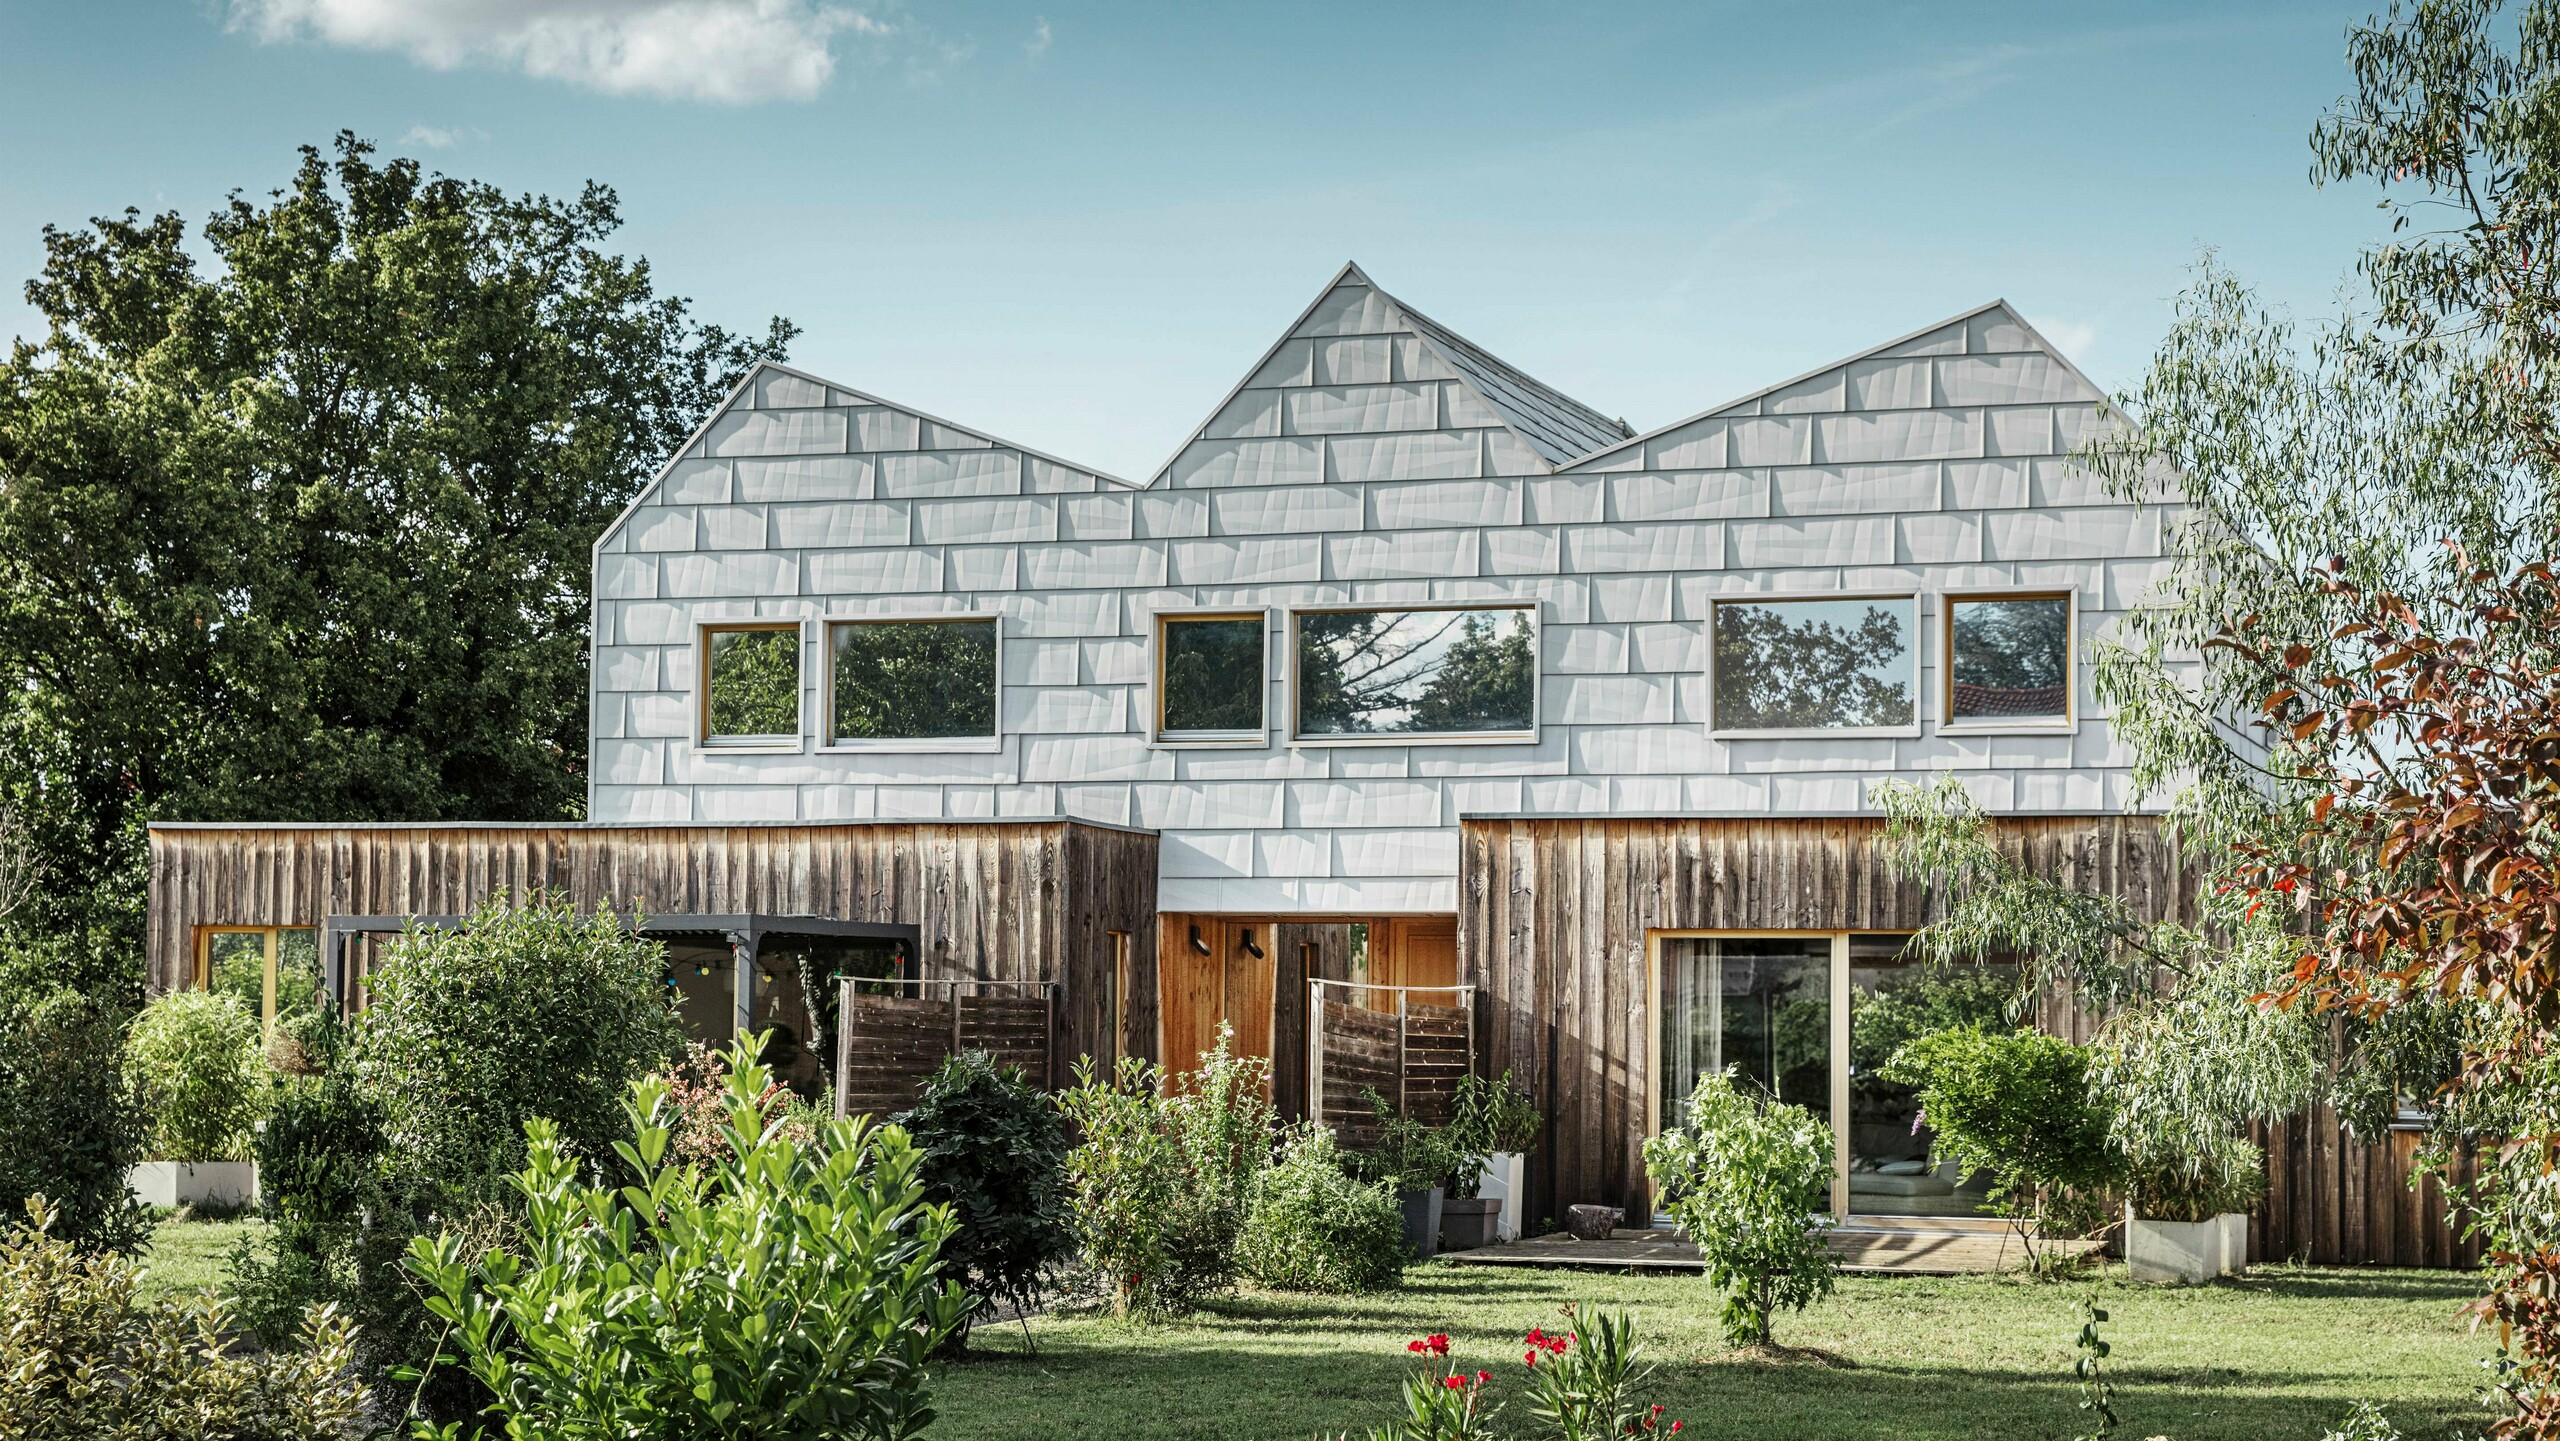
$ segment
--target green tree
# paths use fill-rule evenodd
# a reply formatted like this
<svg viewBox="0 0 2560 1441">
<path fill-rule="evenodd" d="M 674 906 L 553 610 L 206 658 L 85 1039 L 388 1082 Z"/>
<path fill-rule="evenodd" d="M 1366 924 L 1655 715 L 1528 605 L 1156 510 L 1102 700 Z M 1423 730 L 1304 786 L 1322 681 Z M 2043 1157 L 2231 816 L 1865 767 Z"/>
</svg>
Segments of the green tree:
<svg viewBox="0 0 2560 1441">
<path fill-rule="evenodd" d="M 1726 604 L 1718 607 L 1714 624 L 1716 725 L 1728 729 L 1781 729 L 1910 725 L 1915 716 L 1910 682 L 1872 675 L 1871 669 L 1908 653 L 1907 621 L 1883 606 L 1867 606 L 1852 625 L 1814 613 L 1792 620 L 1790 604 Z"/>
<path fill-rule="evenodd" d="M 46 331 L 13 344 L 0 375 L 0 799 L 21 813 L 44 868 L 39 898 L 18 920 L 29 931 L 102 930 L 139 952 L 143 819 L 540 819 L 574 815 L 582 800 L 590 543 L 610 518 L 756 357 L 780 353 L 792 329 L 779 321 L 757 342 L 693 322 L 682 300 L 657 295 L 648 265 L 600 248 L 620 223 L 616 196 L 593 184 L 574 198 L 512 197 L 486 183 L 432 175 L 341 134 L 331 156 L 308 148 L 283 187 L 260 199 L 238 194 L 202 226 L 200 260 L 180 215 L 131 212 L 44 234 L 46 261 L 26 292 Z"/>
<path fill-rule="evenodd" d="M 1727 1341 L 1734 1346 L 1769 1346 L 1774 1311 L 1802 1309 L 1833 1290 L 1837 1261 L 1823 1233 L 1832 1179 L 1833 1132 L 1811 1112 L 1737 1086 L 1730 1076 L 1702 1075 L 1687 1102 L 1683 1125 L 1645 1142 L 1644 1162 L 1666 1208 L 1698 1250 L 1709 1282 L 1725 1292 L 1722 1322 Z"/>
</svg>

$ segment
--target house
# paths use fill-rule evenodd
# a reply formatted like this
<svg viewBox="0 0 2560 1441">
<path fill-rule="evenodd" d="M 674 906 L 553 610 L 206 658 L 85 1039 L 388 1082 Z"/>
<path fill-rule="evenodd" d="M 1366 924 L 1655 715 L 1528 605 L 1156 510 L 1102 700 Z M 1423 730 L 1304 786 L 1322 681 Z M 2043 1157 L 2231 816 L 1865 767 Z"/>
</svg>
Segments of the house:
<svg viewBox="0 0 2560 1441">
<path fill-rule="evenodd" d="M 787 953 L 920 976 L 1051 982 L 1059 1048 L 1187 1063 L 1226 1026 L 1270 1059 L 1284 1110 L 1339 1107 L 1323 1073 L 1325 1027 L 1432 1002 L 1463 1015 L 1478 1070 L 1521 1078 L 1549 1118 L 1528 1176 L 1535 1216 L 1580 1200 L 1647 1201 L 1640 1150 L 1703 1071 L 1736 1066 L 1836 1121 L 1835 1206 L 1852 1216 L 1959 1220 L 1982 1209 L 1978 1183 L 1932 1155 L 1909 1096 L 1874 1082 L 1853 1017 L 1937 983 L 1895 954 L 1928 909 L 1876 856 L 1872 783 L 1954 773 L 2037 863 L 2163 916 L 2193 913 L 2187 876 L 2091 692 L 2088 643 L 2162 575 L 2171 497 L 2112 495 L 2067 456 L 2098 422 L 2101 393 L 2006 303 L 1993 302 L 1712 409 L 1642 432 L 1500 361 L 1345 266 L 1153 474 L 1120 478 L 784 365 L 759 365 L 596 542 L 589 819 L 550 827 L 154 827 L 151 956 L 157 985 L 217 983 L 225 957 L 266 996 L 326 989 L 348 938 L 536 884 L 655 918 L 703 1022 L 795 1015 Z M 2348 1165 L 2335 1129 L 2302 1142 L 2301 1214 L 2388 1208 L 2392 1155 Z M 2397 1227 L 2422 1243 L 2309 1231 L 2361 1259 L 2442 1258 L 2441 1211 Z"/>
</svg>

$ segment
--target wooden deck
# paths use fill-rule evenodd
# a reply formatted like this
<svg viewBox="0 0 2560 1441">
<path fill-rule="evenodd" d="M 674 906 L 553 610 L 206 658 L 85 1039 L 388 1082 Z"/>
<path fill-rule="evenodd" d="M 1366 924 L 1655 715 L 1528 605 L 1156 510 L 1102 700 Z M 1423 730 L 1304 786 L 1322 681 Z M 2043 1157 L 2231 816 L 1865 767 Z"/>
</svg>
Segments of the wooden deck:
<svg viewBox="0 0 2560 1441">
<path fill-rule="evenodd" d="M 2026 1261 L 2019 1239 L 2005 1227 L 1927 1222 L 1862 1221 L 1834 1229 L 1828 1236 L 1846 1271 L 1926 1275 L 1985 1273 L 2022 1267 Z M 1695 1249 L 1676 1231 L 1657 1229 L 1618 1229 L 1605 1241 L 1581 1241 L 1564 1232 L 1442 1255 L 1453 1264 L 1550 1267 L 1623 1271 L 1697 1271 L 1702 1267 Z M 2071 1241 L 2052 1244 L 2079 1254 L 2098 1249 L 2097 1242 Z"/>
</svg>

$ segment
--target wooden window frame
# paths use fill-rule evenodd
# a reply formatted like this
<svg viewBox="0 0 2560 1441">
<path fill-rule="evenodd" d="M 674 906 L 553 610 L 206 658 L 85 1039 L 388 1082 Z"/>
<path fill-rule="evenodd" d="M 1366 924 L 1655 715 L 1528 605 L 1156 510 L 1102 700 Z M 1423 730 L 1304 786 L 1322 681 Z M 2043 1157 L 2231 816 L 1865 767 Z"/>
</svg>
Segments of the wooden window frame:
<svg viewBox="0 0 2560 1441">
<path fill-rule="evenodd" d="M 2069 734 L 2078 727 L 2079 593 L 2070 587 L 1959 589 L 1939 596 L 1938 715 L 1939 730 L 1951 734 Z M 1954 607 L 1965 602 L 2056 599 L 2066 602 L 2064 673 L 2065 709 L 2060 718 L 1958 719 L 1953 712 Z"/>
<path fill-rule="evenodd" d="M 272 1026 L 276 1017 L 281 934 L 288 931 L 311 931 L 316 948 L 322 940 L 321 927 L 305 925 L 206 924 L 195 927 L 191 973 L 191 988 L 210 991 L 212 983 L 211 951 L 216 935 L 259 935 L 263 940 L 261 1001 L 258 1016 L 262 1028 Z"/>
<path fill-rule="evenodd" d="M 1877 738 L 1915 738 L 1922 735 L 1926 709 L 1923 697 L 1923 636 L 1927 612 L 1921 590 L 1745 592 L 1713 596 L 1709 602 L 1706 633 L 1707 724 L 1709 737 L 1721 741 Z M 1910 606 L 1910 642 L 1908 653 L 1913 719 L 1907 724 L 1849 727 L 1730 728 L 1723 725 L 1716 696 L 1718 657 L 1717 626 L 1720 609 L 1728 605 L 1761 605 L 1812 602 L 1901 601 Z"/>
<path fill-rule="evenodd" d="M 1543 603 L 1534 599 L 1451 602 L 1400 603 L 1392 602 L 1346 603 L 1290 607 L 1286 613 L 1285 733 L 1288 746 L 1308 748 L 1407 746 L 1528 746 L 1538 744 L 1542 729 L 1544 688 Z M 1477 732 L 1398 732 L 1344 735 L 1306 735 L 1300 733 L 1299 663 L 1301 618 L 1307 615 L 1349 613 L 1410 614 L 1470 611 L 1525 613 L 1528 618 L 1533 659 L 1530 727 L 1521 731 Z"/>
<path fill-rule="evenodd" d="M 1268 747 L 1272 730 L 1269 645 L 1272 633 L 1270 607 L 1224 607 L 1214 608 L 1161 610 L 1150 616 L 1148 693 L 1146 697 L 1149 743 L 1162 748 L 1237 749 Z M 1164 727 L 1166 636 L 1168 625 L 1221 620 L 1261 622 L 1263 654 L 1257 677 L 1261 700 L 1262 724 L 1259 728 L 1227 731 L 1177 731 Z"/>
<path fill-rule="evenodd" d="M 1004 666 L 1007 643 L 1001 613 L 972 611 L 825 616 L 818 625 L 820 715 L 816 727 L 817 752 L 822 754 L 943 753 L 995 753 L 1003 750 L 1005 686 Z M 992 661 L 994 695 L 993 730 L 986 736 L 834 739 L 835 692 L 834 636 L 838 627 L 864 625 L 973 623 L 995 624 L 995 651 Z"/>
<path fill-rule="evenodd" d="M 733 753 L 801 753 L 807 741 L 807 639 L 805 622 L 798 620 L 703 620 L 696 625 L 694 722 L 695 744 L 701 749 Z M 779 735 L 717 736 L 710 729 L 712 642 L 713 635 L 738 632 L 792 632 L 796 638 L 797 683 L 795 689 L 795 734 L 785 737 Z"/>
</svg>

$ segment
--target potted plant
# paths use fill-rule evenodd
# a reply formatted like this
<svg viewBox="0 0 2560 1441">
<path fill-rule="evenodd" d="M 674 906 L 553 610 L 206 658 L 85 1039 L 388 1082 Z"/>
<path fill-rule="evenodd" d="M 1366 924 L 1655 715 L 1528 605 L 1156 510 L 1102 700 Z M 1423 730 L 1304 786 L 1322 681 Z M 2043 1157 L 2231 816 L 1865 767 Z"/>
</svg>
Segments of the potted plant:
<svg viewBox="0 0 2560 1441">
<path fill-rule="evenodd" d="M 1524 1205 L 1525 1151 L 1536 1135 L 1543 1119 L 1507 1071 L 1498 1081 L 1486 1081 L 1472 1075 L 1462 1078 L 1447 1133 L 1457 1159 L 1449 1196 L 1443 1202 L 1440 1240 L 1444 1249 L 1469 1249 L 1501 1239 L 1516 1239 L 1521 1230 L 1516 1212 Z"/>
<path fill-rule="evenodd" d="M 2263 1151 L 2253 1143 L 2234 1134 L 2201 1155 L 2148 1158 L 2132 1170 L 2126 1213 L 2125 1255 L 2131 1280 L 2160 1284 L 2196 1284 L 2245 1269 L 2247 1213 L 2264 1194 Z"/>
<path fill-rule="evenodd" d="M 258 1020 L 236 999 L 199 990 L 181 990 L 159 996 L 136 1018 L 126 1040 L 123 1064 L 154 1127 L 150 1157 L 134 1166 L 128 1183 L 146 1205 L 240 1207 L 256 1200 L 256 1166 L 247 1158 L 252 1128 L 263 1110 L 270 1087 Z"/>
<path fill-rule="evenodd" d="M 1373 1090 L 1369 1099 L 1378 1119 L 1377 1143 L 1361 1164 L 1368 1178 L 1395 1188 L 1407 1245 L 1418 1260 L 1436 1255 L 1449 1179 L 1457 1172 L 1461 1159 L 1443 1128 L 1433 1127 L 1408 1114 L 1401 1114 Z"/>
</svg>

